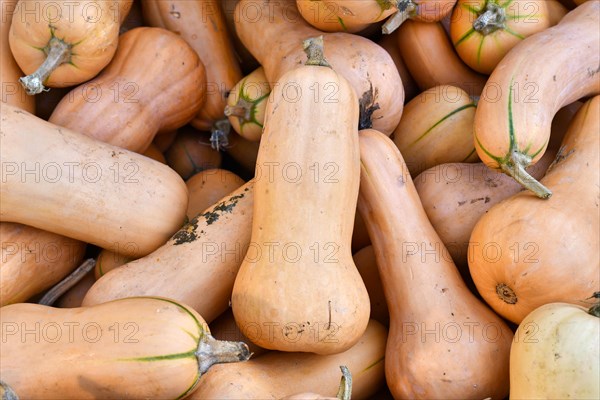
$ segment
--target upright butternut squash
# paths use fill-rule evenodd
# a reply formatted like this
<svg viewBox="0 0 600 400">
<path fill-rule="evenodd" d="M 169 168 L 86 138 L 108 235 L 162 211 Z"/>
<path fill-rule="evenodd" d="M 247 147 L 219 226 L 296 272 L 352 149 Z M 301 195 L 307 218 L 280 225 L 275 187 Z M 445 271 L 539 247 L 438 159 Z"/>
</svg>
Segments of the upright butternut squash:
<svg viewBox="0 0 600 400">
<path fill-rule="evenodd" d="M 244 256 L 250 247 L 250 238 L 254 201 L 253 182 L 249 182 L 204 211 L 179 230 L 161 247 L 149 255 L 116 268 L 103 276 L 91 287 L 83 301 L 84 306 L 107 302 L 115 299 L 138 296 L 158 296 L 170 298 L 187 304 L 201 314 L 207 322 L 211 322 L 218 316 L 228 309 L 235 278 Z"/>
<path fill-rule="evenodd" d="M 398 31 L 398 44 L 402 57 L 405 62 L 410 73 L 422 90 L 426 90 L 439 85 L 451 85 L 461 88 L 473 97 L 480 96 L 486 82 L 486 77 L 475 72 L 465 65 L 456 53 L 441 23 L 429 23 L 413 21 L 406 21 Z"/>
<path fill-rule="evenodd" d="M 519 323 L 529 313 L 541 305 L 554 302 L 562 302 L 583 305 L 584 294 L 600 291 L 598 248 L 600 247 L 600 228 L 597 222 L 599 188 L 596 183 L 600 180 L 600 141 L 598 135 L 600 128 L 600 96 L 596 96 L 584 104 L 572 122 L 555 161 L 540 182 L 555 193 L 548 201 L 541 202 L 528 191 L 521 192 L 490 209 L 476 224 L 471 235 L 469 247 L 469 269 L 480 294 L 496 312 L 512 322 Z"/>
<path fill-rule="evenodd" d="M 317 392 L 327 395 L 336 395 L 339 384 L 339 365 L 346 365 L 353 376 L 352 400 L 370 399 L 384 383 L 383 365 L 387 330 L 375 320 L 370 320 L 365 332 L 357 343 L 343 353 L 331 355 L 320 355 L 305 353 L 270 352 L 248 362 L 232 364 L 227 368 L 222 368 L 215 364 L 203 378 L 199 389 L 189 398 L 192 400 L 278 399 L 301 392 Z M 249 329 L 254 335 L 258 334 L 259 328 L 250 326 Z M 316 335 L 316 329 L 303 332 L 304 335 Z"/>
<path fill-rule="evenodd" d="M 543 155 L 548 144 L 552 119 L 559 109 L 583 97 L 600 93 L 600 32 L 597 28 L 600 23 L 600 1 L 590 1 L 578 7 L 565 16 L 559 24 L 527 38 L 504 57 L 490 77 L 476 113 L 474 132 L 476 149 L 481 160 L 491 168 L 502 170 L 541 198 L 550 198 L 551 192 L 528 174 L 525 168 L 536 163 Z M 548 48 L 565 49 L 570 51 L 550 52 Z"/>
<path fill-rule="evenodd" d="M 142 297 L 123 299 L 91 307 L 61 309 L 33 304 L 16 304 L 0 308 L 3 348 L 0 358 L 0 374 L 19 396 L 30 399 L 98 399 L 183 398 L 196 389 L 200 379 L 213 364 L 245 361 L 251 356 L 245 343 L 218 341 L 211 336 L 207 325 L 200 315 L 188 307 L 168 299 Z M 68 365 L 68 368 L 58 368 L 59 365 Z"/>
<path fill-rule="evenodd" d="M 119 28 L 134 0 L 94 1 L 77 1 L 20 0 L 14 13 L 9 36 L 10 48 L 18 66 L 28 75 L 20 80 L 29 95 L 38 94 L 45 89 L 44 85 L 51 87 L 64 87 L 77 85 L 94 77 L 109 63 L 115 53 L 119 37 Z"/>
<path fill-rule="evenodd" d="M 392 59 L 386 51 L 371 41 L 360 36 L 344 33 L 328 33 L 323 35 L 325 44 L 325 57 L 335 71 L 350 82 L 363 106 L 361 126 L 372 126 L 389 135 L 398 124 L 403 109 L 404 95 L 401 79 Z M 268 82 L 277 82 L 283 74 L 304 64 L 305 56 L 298 44 L 305 39 L 322 34 L 306 22 L 299 14 L 294 0 L 242 0 L 237 4 L 235 21 L 237 33 L 243 43 L 262 65 Z M 308 88 L 300 94 L 302 100 L 333 101 L 339 97 L 339 90 L 335 85 L 319 88 L 319 94 L 313 89 Z M 289 86 L 283 89 L 290 91 L 288 95 L 293 95 L 295 87 Z M 249 10 L 253 10 L 255 18 L 248 18 Z"/>
<path fill-rule="evenodd" d="M 181 127 L 190 121 L 205 102 L 205 92 L 206 74 L 204 66 L 192 48 L 178 35 L 161 28 L 140 27 L 126 32 L 120 39 L 119 48 L 110 64 L 97 78 L 74 89 L 61 100 L 48 120 L 55 124 L 72 129 L 105 142 L 140 153 L 144 152 L 158 132 L 167 132 Z"/>
<path fill-rule="evenodd" d="M 0 150 L 2 161 L 2 178 L 0 182 L 0 221 L 18 222 L 96 245 L 104 248 L 134 246 L 133 255 L 142 256 L 151 252 L 160 246 L 183 224 L 187 203 L 187 189 L 182 179 L 168 167 L 147 157 L 98 141 L 68 129 L 59 127 L 9 105 L 2 105 L 0 110 L 2 146 Z"/>
<path fill-rule="evenodd" d="M 503 2 L 496 0 L 459 0 L 454 10 L 450 25 L 450 35 L 454 46 L 458 54 L 464 62 L 474 70 L 487 75 L 491 74 L 498 63 L 515 45 L 525 38 L 552 26 L 548 4 L 555 0 L 516 0 Z"/>
<path fill-rule="evenodd" d="M 358 101 L 350 84 L 323 61 L 322 37 L 304 41 L 308 57 L 307 64 L 285 74 L 274 86 L 266 112 L 265 129 L 258 153 L 251 240 L 258 250 L 249 250 L 236 277 L 231 300 L 236 323 L 242 327 L 257 323 L 261 328 L 273 324 L 274 332 L 253 338 L 253 342 L 267 349 L 333 354 L 345 351 L 359 340 L 365 329 L 369 318 L 369 303 L 368 294 L 352 259 L 351 244 L 353 214 L 347 211 L 355 209 L 358 190 L 359 165 L 357 131 L 359 114 Z M 337 96 L 332 103 L 321 97 L 317 103 L 312 96 L 293 99 L 285 88 L 294 85 L 297 93 L 308 93 L 311 87 L 320 89 L 330 84 L 337 88 Z M 321 334 L 317 338 L 301 334 L 305 329 L 318 329 Z"/>
<path fill-rule="evenodd" d="M 452 261 L 443 257 L 444 246 L 428 220 L 401 155 L 394 143 L 381 133 L 373 130 L 360 131 L 361 181 L 358 208 L 367 225 L 371 237 L 390 314 L 390 332 L 387 344 L 385 364 L 388 387 L 395 398 L 451 398 L 464 399 L 503 398 L 508 394 L 509 354 L 513 334 L 503 321 L 469 292 Z"/>
<path fill-rule="evenodd" d="M 227 97 L 231 89 L 242 77 L 239 63 L 235 55 L 219 0 L 205 0 L 199 1 L 177 0 L 158 1 L 152 0 L 142 0 L 142 6 L 144 19 L 149 25 L 164 28 L 174 32 L 181 36 L 196 52 L 207 69 L 206 74 L 206 101 L 192 122 L 193 126 L 201 130 L 209 130 L 216 121 L 224 118 L 223 110 L 227 102 Z"/>
<path fill-rule="evenodd" d="M 9 32 L 13 14 L 15 10 L 18 0 L 0 0 L 0 38 L 2 50 L 0 53 L 0 102 L 4 103 L 8 103 L 21 108 L 31 113 L 35 113 L 35 102 L 33 97 L 27 95 L 23 87 L 19 82 L 19 78 L 23 75 L 12 54 L 9 47 Z"/>
<path fill-rule="evenodd" d="M 84 255 L 85 243 L 55 234 L 24 225 L 7 222 L 1 222 L 0 227 L 1 254 L 0 285 L 0 306 L 15 303 L 23 302 L 49 288 L 66 276 L 79 264 Z"/>
</svg>

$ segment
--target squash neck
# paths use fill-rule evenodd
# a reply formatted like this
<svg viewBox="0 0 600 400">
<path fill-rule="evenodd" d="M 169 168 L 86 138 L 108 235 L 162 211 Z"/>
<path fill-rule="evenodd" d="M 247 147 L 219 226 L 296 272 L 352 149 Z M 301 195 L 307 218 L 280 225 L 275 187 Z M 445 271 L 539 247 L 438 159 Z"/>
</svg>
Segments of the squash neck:
<svg viewBox="0 0 600 400">
<path fill-rule="evenodd" d="M 72 52 L 71 51 L 73 46 L 54 36 L 52 36 L 47 45 L 43 50 L 46 55 L 46 59 L 44 61 L 35 72 L 27 76 L 20 78 L 19 80 L 28 95 L 34 95 L 49 90 L 44 87 L 44 83 L 52 73 L 55 70 L 61 65 L 71 61 Z"/>
<path fill-rule="evenodd" d="M 505 28 L 506 17 L 506 13 L 503 7 L 493 1 L 487 1 L 483 11 L 476 19 L 473 23 L 473 29 L 483 35 L 488 35 L 498 30 Z"/>
</svg>

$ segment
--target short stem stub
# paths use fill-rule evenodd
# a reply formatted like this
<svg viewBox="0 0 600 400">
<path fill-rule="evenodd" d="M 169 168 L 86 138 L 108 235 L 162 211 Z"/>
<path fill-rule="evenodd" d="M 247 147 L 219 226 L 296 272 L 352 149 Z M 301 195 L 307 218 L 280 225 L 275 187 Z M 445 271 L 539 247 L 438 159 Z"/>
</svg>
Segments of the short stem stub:
<svg viewBox="0 0 600 400">
<path fill-rule="evenodd" d="M 92 257 L 84 262 L 70 274 L 52 288 L 39 300 L 38 304 L 49 306 L 53 305 L 56 300 L 71 288 L 77 284 L 88 273 L 94 269 L 96 262 Z"/>
<path fill-rule="evenodd" d="M 1 380 L 0 381 L 0 387 L 2 390 L 1 396 L 2 394 L 1 400 L 19 400 L 18 396 L 12 388 L 5 382 Z"/>
<path fill-rule="evenodd" d="M 210 140 L 212 148 L 218 151 L 228 146 L 229 144 L 228 137 L 230 133 L 231 129 L 231 125 L 228 119 L 226 117 L 225 119 L 219 120 L 215 122 L 211 130 L 211 135 Z"/>
<path fill-rule="evenodd" d="M 504 283 L 501 283 L 496 286 L 496 292 L 500 299 L 506 303 L 509 304 L 515 304 L 518 302 L 518 298 L 514 292 L 509 286 Z"/>
<path fill-rule="evenodd" d="M 484 35 L 489 35 L 497 30 L 505 28 L 506 17 L 506 13 L 503 7 L 502 7 L 493 1 L 487 1 L 484 12 L 479 15 L 477 19 L 473 23 L 473 29 L 478 32 Z"/>
<path fill-rule="evenodd" d="M 229 363 L 246 361 L 250 358 L 251 354 L 247 345 L 243 342 L 219 341 L 209 334 L 205 334 L 200 340 L 196 353 L 199 369 L 201 375 L 205 374 L 212 365 L 220 363 Z"/>
<path fill-rule="evenodd" d="M 52 37 L 44 50 L 47 56 L 43 63 L 38 68 L 34 73 L 19 79 L 20 82 L 26 91 L 28 95 L 35 95 L 47 90 L 43 84 L 48 78 L 54 70 L 64 63 L 70 61 L 72 45 L 66 43 L 62 40 L 56 37 Z"/>
<path fill-rule="evenodd" d="M 589 314 L 594 316 L 600 318 L 600 301 L 597 301 L 593 306 L 589 308 L 588 312 Z M 600 292 L 595 292 L 593 296 L 592 294 L 592 298 L 599 299 L 600 299 Z"/>
<path fill-rule="evenodd" d="M 352 392 L 352 376 L 347 366 L 339 366 L 342 372 L 342 376 L 337 396 L 338 400 L 350 400 Z"/>
<path fill-rule="evenodd" d="M 398 0 L 396 3 L 396 8 L 399 10 L 391 16 L 382 26 L 382 34 L 390 34 L 400 27 L 406 20 L 412 17 L 415 13 L 417 9 L 416 5 L 413 1 L 409 0 Z"/>
<path fill-rule="evenodd" d="M 530 157 L 517 151 L 512 151 L 507 162 L 499 164 L 502 171 L 510 176 L 527 189 L 531 191 L 540 198 L 547 199 L 551 197 L 552 193 L 549 189 L 544 186 L 534 178 L 525 169 L 530 165 L 531 161 Z"/>
<path fill-rule="evenodd" d="M 305 65 L 310 66 L 315 66 L 332 67 L 326 60 L 324 56 L 324 45 L 323 36 L 321 36 L 310 38 L 303 41 L 303 48 L 308 58 Z"/>
<path fill-rule="evenodd" d="M 241 105 L 242 102 L 247 104 L 247 101 L 240 99 L 236 105 L 232 106 L 227 105 L 224 110 L 225 116 L 233 116 L 238 118 L 244 121 L 250 120 L 251 116 L 251 109 L 245 105 Z"/>
</svg>

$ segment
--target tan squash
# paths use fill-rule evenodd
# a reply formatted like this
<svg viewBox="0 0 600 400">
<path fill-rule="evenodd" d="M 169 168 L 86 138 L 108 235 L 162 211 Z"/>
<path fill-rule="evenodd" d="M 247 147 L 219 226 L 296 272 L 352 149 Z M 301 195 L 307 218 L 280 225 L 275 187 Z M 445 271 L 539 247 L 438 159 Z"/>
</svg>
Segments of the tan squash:
<svg viewBox="0 0 600 400">
<path fill-rule="evenodd" d="M 110 271 L 127 263 L 133 261 L 131 251 L 133 248 L 124 247 L 116 249 L 114 248 L 110 250 L 102 249 L 96 258 L 96 262 L 94 270 L 94 276 L 97 281 L 99 279 Z"/>
<path fill-rule="evenodd" d="M 474 70 L 486 75 L 490 75 L 501 59 L 516 45 L 526 38 L 551 26 L 550 13 L 547 4 L 556 0 L 516 0 L 503 2 L 495 0 L 459 0 L 453 12 L 450 27 L 450 36 L 457 53 L 466 64 Z"/>
<path fill-rule="evenodd" d="M 250 239 L 253 203 L 253 182 L 249 182 L 224 198 L 193 219 L 175 234 L 166 244 L 147 256 L 119 267 L 101 277 L 88 292 L 82 305 L 100 304 L 115 299 L 137 296 L 158 296 L 170 298 L 187 304 L 201 314 L 207 322 L 211 322 L 218 316 L 228 309 L 234 280 L 244 256 L 250 247 Z"/>
<path fill-rule="evenodd" d="M 321 37 L 305 40 L 304 47 L 308 56 L 307 64 L 284 74 L 274 87 L 266 110 L 265 129 L 258 154 L 251 240 L 257 247 L 248 252 L 236 277 L 231 302 L 236 321 L 243 331 L 248 324 L 258 324 L 261 328 L 273 323 L 273 334 L 252 338 L 253 342 L 266 349 L 332 354 L 344 351 L 358 341 L 366 328 L 369 317 L 369 296 L 352 259 L 351 246 L 353 215 L 347 211 L 355 209 L 358 190 L 359 168 L 357 127 L 359 118 L 358 101 L 349 82 L 327 65 L 323 57 L 323 42 Z M 306 96 L 291 102 L 284 88 L 291 84 L 296 85 L 298 93 L 330 85 L 337 87 L 338 95 L 335 102 L 318 101 Z M 297 334 L 309 328 L 319 329 L 322 335 L 315 339 Z"/>
<path fill-rule="evenodd" d="M 229 308 L 212 322 L 210 324 L 211 333 L 216 339 L 220 340 L 242 342 L 247 344 L 253 359 L 269 351 L 256 345 L 242 333 L 236 323 L 231 309 Z"/>
<path fill-rule="evenodd" d="M 361 103 L 363 109 L 361 126 L 372 126 L 390 135 L 397 125 L 401 116 L 404 100 L 404 93 L 400 76 L 389 54 L 383 49 L 371 41 L 360 36 L 344 33 L 328 33 L 324 35 L 325 57 L 335 71 L 349 81 Z M 275 84 L 283 74 L 304 64 L 305 56 L 301 47 L 302 40 L 322 34 L 305 22 L 299 14 L 294 0 L 242 0 L 237 5 L 235 19 L 237 34 L 248 49 L 263 66 L 267 80 Z M 333 85 L 317 88 L 306 88 L 301 95 L 302 101 L 314 100 L 331 102 L 340 97 L 339 88 Z M 287 96 L 296 96 L 295 86 L 289 85 L 285 88 Z M 254 19 L 243 15 L 254 9 Z"/>
<path fill-rule="evenodd" d="M 342 376 L 336 397 L 327 396 L 323 396 L 319 394 L 315 393 L 303 393 L 297 394 L 283 398 L 286 400 L 350 400 L 352 391 L 352 378 L 351 374 L 349 370 L 346 366 L 339 366 L 342 372 Z"/>
<path fill-rule="evenodd" d="M 85 243 L 59 235 L 28 226 L 9 222 L 0 222 L 0 240 L 1 244 L 0 253 L 1 258 L 0 281 L 0 306 L 23 302 L 49 288 L 66 276 L 79 265 L 83 257 L 85 249 Z"/>
<path fill-rule="evenodd" d="M 319 0 L 315 1 L 307 0 L 296 0 L 296 4 L 302 17 L 315 28 L 325 32 L 341 32 L 356 33 L 361 31 L 368 27 L 369 25 L 383 20 L 398 11 L 392 1 L 360 0 Z"/>
<path fill-rule="evenodd" d="M 599 132 L 600 128 L 600 96 L 596 96 L 583 105 L 573 120 L 554 163 L 550 167 L 540 182 L 555 193 L 548 201 L 542 202 L 528 191 L 521 192 L 490 209 L 476 224 L 471 235 L 469 247 L 469 269 L 480 294 L 494 310 L 508 320 L 518 323 L 530 312 L 541 305 L 554 302 L 564 302 L 582 305 L 582 293 L 600 291 L 600 278 L 598 274 L 598 249 L 600 245 L 600 229 L 594 216 L 598 211 L 599 187 L 594 183 L 600 180 Z"/>
<path fill-rule="evenodd" d="M 259 67 L 236 84 L 229 94 L 224 112 L 227 117 L 233 129 L 241 136 L 250 141 L 259 141 L 262 135 L 264 119 L 264 114 L 267 102 L 271 89 L 264 72 L 263 68 Z"/>
<path fill-rule="evenodd" d="M 134 254 L 142 256 L 158 248 L 183 224 L 187 203 L 187 189 L 182 179 L 167 166 L 143 156 L 96 140 L 71 130 L 54 125 L 9 105 L 2 105 L 0 110 L 2 143 L 0 151 L 3 164 L 3 178 L 0 184 L 0 220 L 25 224 L 105 248 L 131 246 L 137 249 Z"/>
<path fill-rule="evenodd" d="M 206 98 L 205 86 L 206 74 L 204 66 L 192 48 L 176 34 L 160 28 L 141 27 L 126 32 L 120 39 L 119 48 L 110 64 L 97 78 L 74 89 L 62 99 L 50 117 L 49 121 L 114 145 L 134 151 L 143 153 L 158 132 L 175 130 L 188 123 L 203 105 Z M 165 67 L 170 72 L 165 74 Z"/>
<path fill-rule="evenodd" d="M 428 220 L 401 155 L 394 143 L 382 133 L 372 130 L 360 131 L 361 181 L 358 208 L 367 225 L 373 244 L 385 295 L 390 313 L 390 330 L 386 351 L 385 365 L 388 387 L 395 398 L 427 399 L 438 398 L 481 399 L 488 397 L 503 398 L 508 394 L 509 366 L 509 353 L 513 334 L 504 322 L 468 290 L 453 262 L 443 257 L 444 245 Z"/>
<path fill-rule="evenodd" d="M 431 88 L 421 93 L 407 104 L 400 122 L 393 135 L 394 142 L 402 154 L 412 177 L 416 177 L 421 172 L 436 165 L 452 162 L 474 162 L 478 160 L 473 143 L 473 124 L 476 108 L 476 104 L 465 91 L 457 87 L 448 85 L 443 85 Z"/>
<path fill-rule="evenodd" d="M 185 180 L 199 172 L 208 169 L 220 168 L 222 161 L 222 154 L 218 151 L 212 148 L 209 134 L 204 132 L 200 132 L 190 126 L 186 126 L 179 130 L 173 142 L 169 148 L 165 153 L 165 157 L 168 165 L 174 170 Z"/>
<path fill-rule="evenodd" d="M 486 76 L 477 73 L 464 64 L 455 51 L 441 23 L 429 23 L 413 21 L 407 21 L 399 28 L 398 39 L 398 45 L 402 56 L 410 73 L 422 91 L 426 90 L 439 85 L 451 85 L 461 88 L 473 97 L 480 96 L 486 82 Z"/>
<path fill-rule="evenodd" d="M 237 59 L 238 59 L 243 72 L 248 73 L 260 67 L 259 63 L 242 43 L 237 34 L 235 27 L 235 9 L 240 0 L 221 0 L 221 4 L 225 17 L 229 34 L 233 44 Z"/>
<path fill-rule="evenodd" d="M 0 53 L 0 102 L 10 104 L 23 109 L 31 113 L 35 113 L 35 102 L 33 97 L 27 95 L 23 87 L 19 82 L 19 79 L 23 74 L 16 62 L 9 48 L 9 32 L 13 14 L 16 8 L 18 0 L 0 0 L 0 38 L 2 50 Z"/>
<path fill-rule="evenodd" d="M 390 55 L 399 72 L 403 86 L 405 95 L 405 102 L 407 102 L 414 98 L 421 91 L 412 77 L 409 72 L 405 62 L 402 58 L 397 44 L 398 40 L 398 31 L 396 31 L 388 35 L 383 35 L 378 44 L 386 50 Z"/>
<path fill-rule="evenodd" d="M 98 74 L 111 60 L 115 53 L 119 39 L 119 28 L 134 0 L 96 1 L 82 1 L 76 2 L 40 0 L 20 0 L 14 13 L 9 35 L 10 49 L 21 70 L 28 75 L 20 80 L 28 94 L 37 94 L 45 90 L 45 85 L 52 87 L 63 87 L 74 86 L 89 80 Z"/>
<path fill-rule="evenodd" d="M 216 121 L 224 118 L 223 110 L 227 102 L 227 95 L 236 83 L 241 80 L 242 76 L 238 60 L 235 55 L 219 0 L 190 1 L 186 0 L 142 0 L 142 4 L 144 19 L 148 25 L 164 28 L 176 33 L 188 43 L 196 52 L 206 67 L 206 102 L 192 122 L 193 126 L 201 130 L 209 130 Z"/>
<path fill-rule="evenodd" d="M 211 335 L 207 325 L 200 315 L 188 307 L 168 299 L 146 297 L 123 299 L 91 307 L 61 309 L 33 304 L 16 304 L 0 308 L 4 344 L 0 359 L 0 374 L 21 398 L 54 399 L 95 399 L 182 398 L 196 390 L 200 379 L 213 364 L 245 361 L 251 356 L 245 343 L 216 341 Z"/>
<path fill-rule="evenodd" d="M 232 172 L 222 169 L 208 169 L 195 174 L 185 182 L 188 188 L 189 198 L 187 212 L 187 217 L 191 220 L 198 214 L 217 202 L 222 198 L 230 193 L 235 191 L 245 183 L 245 181 Z"/>
<path fill-rule="evenodd" d="M 592 1 L 583 4 L 565 16 L 559 24 L 527 38 L 502 59 L 487 83 L 485 93 L 480 100 L 476 113 L 474 131 L 476 149 L 481 160 L 491 168 L 502 170 L 541 198 L 549 198 L 552 192 L 526 173 L 525 168 L 538 162 L 548 146 L 552 119 L 559 109 L 583 97 L 600 93 L 600 32 L 597 28 L 600 23 L 600 2 Z M 570 50 L 556 53 L 548 51 L 549 47 L 555 49 L 569 48 Z"/>
<path fill-rule="evenodd" d="M 353 377 L 352 400 L 370 399 L 384 384 L 384 358 L 387 330 L 376 321 L 370 320 L 365 332 L 354 346 L 342 353 L 331 355 L 319 355 L 307 353 L 286 353 L 273 351 L 244 363 L 231 364 L 228 369 L 215 365 L 202 379 L 202 383 L 199 388 L 190 398 L 191 400 L 278 399 L 301 392 L 318 392 L 324 395 L 335 395 L 338 391 L 339 381 L 339 365 L 346 365 Z M 304 331 L 302 335 L 316 335 L 316 328 Z"/>
<path fill-rule="evenodd" d="M 415 179 L 414 183 L 428 218 L 445 245 L 451 257 L 460 270 L 465 281 L 471 281 L 467 260 L 468 242 L 475 224 L 490 208 L 522 190 L 522 186 L 508 176 L 498 171 L 491 170 L 482 163 L 471 164 L 463 163 L 454 163 L 435 166 L 423 172 Z M 535 179 L 541 179 L 556 156 L 569 123 L 582 103 L 577 102 L 560 110 L 553 121 L 552 134 L 549 149 L 539 162 L 527 170 Z"/>
<path fill-rule="evenodd" d="M 382 284 L 377 265 L 373 246 L 369 245 L 360 250 L 353 255 L 353 259 L 367 289 L 369 296 L 371 308 L 370 318 L 376 320 L 385 326 L 389 326 L 389 312 L 382 287 Z"/>
</svg>

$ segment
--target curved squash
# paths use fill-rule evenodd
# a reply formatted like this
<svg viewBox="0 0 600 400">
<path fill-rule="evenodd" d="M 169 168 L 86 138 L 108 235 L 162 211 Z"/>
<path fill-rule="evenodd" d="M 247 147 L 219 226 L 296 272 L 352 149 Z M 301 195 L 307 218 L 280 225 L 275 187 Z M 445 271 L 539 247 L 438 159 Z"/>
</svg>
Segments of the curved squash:
<svg viewBox="0 0 600 400">
<path fill-rule="evenodd" d="M 245 343 L 216 341 L 211 335 L 207 325 L 200 315 L 188 307 L 168 299 L 147 297 L 123 299 L 91 307 L 61 309 L 26 303 L 0 307 L 0 318 L 3 329 L 3 350 L 0 356 L 0 375 L 20 397 L 35 399 L 98 399 L 181 398 L 194 392 L 200 379 L 213 364 L 245 361 L 251 356 Z M 68 362 L 68 368 L 56 368 Z"/>
<path fill-rule="evenodd" d="M 572 122 L 555 161 L 540 182 L 555 193 L 548 201 L 541 202 L 528 191 L 524 191 L 495 206 L 479 220 L 472 232 L 469 247 L 469 268 L 479 293 L 494 310 L 508 320 L 518 323 L 530 312 L 541 305 L 554 302 L 563 302 L 583 305 L 583 294 L 600 290 L 600 278 L 598 274 L 598 249 L 600 245 L 600 229 L 593 215 L 597 215 L 599 190 L 596 184 L 600 179 L 599 141 L 598 132 L 600 128 L 600 95 L 584 104 Z"/>
<path fill-rule="evenodd" d="M 187 304 L 201 314 L 208 323 L 228 309 L 235 278 L 243 258 L 250 246 L 250 239 L 254 200 L 253 193 L 253 181 L 246 184 L 197 216 L 176 233 L 167 243 L 149 255 L 114 269 L 99 279 L 86 294 L 82 305 L 91 305 L 103 303 L 111 300 L 135 296 L 158 296 L 170 298 Z"/>
<path fill-rule="evenodd" d="M 248 252 L 236 277 L 231 300 L 234 316 L 239 326 L 274 324 L 273 336 L 265 334 L 252 339 L 257 345 L 269 349 L 329 354 L 342 352 L 356 343 L 365 330 L 369 317 L 369 303 L 368 294 L 352 259 L 351 240 L 354 214 L 347 210 L 355 210 L 358 190 L 359 167 L 357 129 L 359 115 L 358 101 L 349 82 L 324 63 L 322 45 L 314 38 L 303 43 L 309 57 L 307 64 L 285 74 L 274 87 L 266 112 L 265 129 L 258 153 L 251 241 L 257 247 Z M 285 88 L 292 85 L 297 88 L 297 93 L 308 93 L 310 87 L 317 88 L 333 85 L 339 90 L 335 102 L 315 101 L 310 96 L 291 101 Z M 318 328 L 323 335 L 316 339 L 302 334 L 295 340 L 288 340 L 309 327 Z"/>
<path fill-rule="evenodd" d="M 476 149 L 481 160 L 491 168 L 502 170 L 541 198 L 549 198 L 552 193 L 526 172 L 525 168 L 536 163 L 543 155 L 548 144 L 552 119 L 559 109 L 583 97 L 600 93 L 600 32 L 597 28 L 600 23 L 600 1 L 590 1 L 578 7 L 565 16 L 559 24 L 527 38 L 505 56 L 490 77 L 476 112 L 474 132 Z M 570 50 L 556 53 L 548 51 L 549 48 Z"/>
<path fill-rule="evenodd" d="M 97 78 L 74 89 L 61 100 L 50 117 L 50 122 L 82 133 L 108 143 L 140 153 L 144 152 L 158 132 L 165 132 L 179 128 L 189 122 L 205 102 L 206 73 L 202 63 L 191 47 L 177 35 L 164 29 L 141 27 L 126 32 L 120 39 L 119 47 L 112 61 Z M 167 67 L 169 74 L 164 73 Z"/>
<path fill-rule="evenodd" d="M 401 79 L 393 61 L 386 51 L 371 41 L 360 36 L 344 33 L 328 33 L 323 35 L 325 44 L 325 57 L 335 71 L 350 82 L 365 111 L 362 116 L 361 126 L 372 126 L 390 135 L 398 123 L 403 109 L 404 95 Z M 237 4 L 235 21 L 237 33 L 244 44 L 263 66 L 267 80 L 275 84 L 283 74 L 304 64 L 305 56 L 300 46 L 302 40 L 322 34 L 307 23 L 299 14 L 294 0 L 242 0 Z M 334 101 L 340 97 L 339 88 L 333 85 L 329 85 L 316 91 L 316 87 L 304 89 L 301 95 L 302 101 L 316 100 L 316 102 Z M 294 87 L 289 85 L 285 89 L 294 97 Z M 256 18 L 250 18 L 245 14 L 252 10 Z"/>
<path fill-rule="evenodd" d="M 193 219 L 196 215 L 209 207 L 228 194 L 235 191 L 245 183 L 245 181 L 232 172 L 222 169 L 208 169 L 195 174 L 185 182 L 188 188 L 189 198 L 187 213 L 188 219 Z"/>
<path fill-rule="evenodd" d="M 0 108 L 2 144 L 1 150 L 2 166 L 0 221 L 18 222 L 105 248 L 133 248 L 132 253 L 138 256 L 148 254 L 163 244 L 183 223 L 187 204 L 187 189 L 182 179 L 167 166 L 141 155 L 93 139 L 68 129 L 59 127 L 8 105 L 4 105 Z"/>
<path fill-rule="evenodd" d="M 84 255 L 85 243 L 72 239 L 24 225 L 7 222 L 0 222 L 1 258 L 0 281 L 0 306 L 23 302 L 49 288 L 66 276 L 79 265 Z"/>
<path fill-rule="evenodd" d="M 1 46 L 3 50 L 0 54 L 0 102 L 10 104 L 23 109 L 31 113 L 35 113 L 35 102 L 33 97 L 27 95 L 23 87 L 19 82 L 19 78 L 22 76 L 22 72 L 16 62 L 9 48 L 9 32 L 13 14 L 15 10 L 18 0 L 0 0 L 0 36 Z"/>
<path fill-rule="evenodd" d="M 215 365 L 202 379 L 202 383 L 197 391 L 191 396 L 189 400 L 201 400 L 278 399 L 301 392 L 317 392 L 329 395 L 337 394 L 339 383 L 339 365 L 346 365 L 353 375 L 352 400 L 361 400 L 371 398 L 384 384 L 384 370 L 383 365 L 387 330 L 375 320 L 370 320 L 365 332 L 354 346 L 342 353 L 325 356 L 307 353 L 270 352 L 248 362 L 232 364 L 225 368 Z M 260 334 L 260 326 L 248 326 L 248 337 L 252 338 Z M 307 330 L 302 334 L 309 335 L 316 335 L 316 328 Z"/>
<path fill-rule="evenodd" d="M 477 155 L 474 148 L 472 129 L 475 114 L 476 104 L 463 89 L 448 85 L 442 85 L 430 89 L 423 92 L 408 103 L 405 108 L 400 122 L 393 135 L 394 142 L 399 149 L 412 176 L 416 177 L 421 172 L 436 165 L 451 162 L 477 162 Z"/>
<path fill-rule="evenodd" d="M 144 19 L 149 25 L 164 28 L 176 33 L 188 43 L 195 51 L 206 68 L 206 87 L 201 89 L 206 91 L 206 102 L 191 123 L 196 128 L 202 130 L 209 130 L 217 120 L 224 119 L 223 110 L 227 102 L 228 94 L 236 83 L 241 80 L 242 74 L 229 36 L 224 14 L 221 8 L 221 0 L 204 0 L 200 1 L 178 0 L 142 0 L 142 7 Z"/>
<path fill-rule="evenodd" d="M 480 399 L 487 397 L 503 398 L 508 394 L 509 366 L 509 353 L 513 334 L 502 320 L 469 292 L 452 261 L 443 256 L 444 246 L 428 220 L 401 155 L 394 143 L 382 133 L 372 130 L 360 131 L 361 179 L 358 207 L 367 225 L 373 244 L 385 295 L 390 313 L 390 330 L 386 351 L 385 364 L 388 387 L 395 398 L 427 399 L 438 398 Z"/>
<path fill-rule="evenodd" d="M 459 0 L 451 18 L 450 29 L 450 35 L 454 46 L 458 54 L 465 63 L 475 71 L 489 75 L 504 56 L 516 45 L 522 40 L 551 26 L 550 13 L 547 4 L 555 0 L 516 0 L 503 2 L 496 0 Z"/>
<path fill-rule="evenodd" d="M 28 75 L 20 80 L 29 95 L 38 94 L 45 89 L 44 85 L 51 87 L 62 87 L 73 86 L 89 80 L 95 76 L 110 62 L 116 51 L 119 38 L 119 27 L 129 11 L 134 0 L 96 1 L 80 1 L 76 2 L 39 0 L 20 0 L 13 15 L 9 38 L 11 51 L 22 71 Z"/>
</svg>

